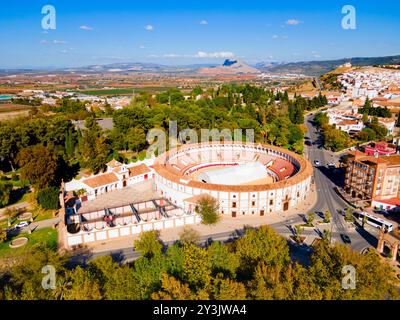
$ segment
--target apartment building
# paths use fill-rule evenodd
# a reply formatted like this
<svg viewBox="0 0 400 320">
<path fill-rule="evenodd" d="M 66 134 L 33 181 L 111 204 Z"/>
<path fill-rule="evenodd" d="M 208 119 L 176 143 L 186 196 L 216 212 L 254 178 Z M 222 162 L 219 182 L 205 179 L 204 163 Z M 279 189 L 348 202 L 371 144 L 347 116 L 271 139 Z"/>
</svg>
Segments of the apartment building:
<svg viewBox="0 0 400 320">
<path fill-rule="evenodd" d="M 400 177 L 400 155 L 382 156 L 377 155 L 373 156 L 368 155 L 359 151 L 349 152 L 349 157 L 345 175 L 345 191 L 353 197 L 363 200 L 377 201 L 382 200 L 395 200 L 400 198 L 400 191 L 399 187 Z"/>
</svg>

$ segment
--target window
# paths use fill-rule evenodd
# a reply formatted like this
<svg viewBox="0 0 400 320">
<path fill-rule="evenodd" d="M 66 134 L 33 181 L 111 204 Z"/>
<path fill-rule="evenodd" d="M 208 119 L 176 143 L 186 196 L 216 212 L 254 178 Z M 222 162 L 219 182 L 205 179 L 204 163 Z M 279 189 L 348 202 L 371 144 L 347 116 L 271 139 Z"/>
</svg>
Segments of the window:
<svg viewBox="0 0 400 320">
<path fill-rule="evenodd" d="M 252 201 L 252 205 L 254 208 L 255 204 L 255 201 Z"/>
<path fill-rule="evenodd" d="M 269 204 L 272 205 L 273 205 L 273 200 L 270 200 Z"/>
<path fill-rule="evenodd" d="M 236 208 L 236 202 L 232 202 L 232 207 L 235 208 Z"/>
</svg>

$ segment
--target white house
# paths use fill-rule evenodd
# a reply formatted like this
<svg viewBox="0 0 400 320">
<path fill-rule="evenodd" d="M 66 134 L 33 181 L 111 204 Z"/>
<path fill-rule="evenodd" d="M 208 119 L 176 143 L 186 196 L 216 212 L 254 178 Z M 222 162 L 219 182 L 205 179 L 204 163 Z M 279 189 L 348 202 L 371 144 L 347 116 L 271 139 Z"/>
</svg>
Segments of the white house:
<svg viewBox="0 0 400 320">
<path fill-rule="evenodd" d="M 106 172 L 102 173 L 78 180 L 73 180 L 65 184 L 65 191 L 77 191 L 82 189 L 86 191 L 87 200 L 94 200 L 98 195 L 110 192 L 111 191 L 116 190 L 153 178 L 153 170 L 143 163 L 138 165 L 130 164 L 123 164 L 115 160 L 113 160 L 108 163 Z"/>
</svg>

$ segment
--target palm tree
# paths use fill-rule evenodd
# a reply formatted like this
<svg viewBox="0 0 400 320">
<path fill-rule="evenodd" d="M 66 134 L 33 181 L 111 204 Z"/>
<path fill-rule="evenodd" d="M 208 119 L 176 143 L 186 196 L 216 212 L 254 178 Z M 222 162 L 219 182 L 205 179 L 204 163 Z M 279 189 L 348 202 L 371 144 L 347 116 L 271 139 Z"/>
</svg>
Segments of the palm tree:
<svg viewBox="0 0 400 320">
<path fill-rule="evenodd" d="M 302 226 L 300 225 L 296 225 L 295 228 L 296 233 L 295 236 L 297 242 L 301 242 L 301 234 L 302 234 L 304 230 Z"/>
<path fill-rule="evenodd" d="M 353 221 L 353 216 L 350 210 L 350 208 L 346 208 L 345 211 L 345 220 L 349 222 Z"/>
<path fill-rule="evenodd" d="M 64 300 L 65 293 L 72 287 L 72 282 L 71 282 L 66 278 L 62 278 L 64 279 L 59 280 L 56 287 L 54 292 L 54 296 L 56 300 Z"/>
<path fill-rule="evenodd" d="M 327 210 L 324 215 L 324 222 L 326 223 L 330 223 L 331 215 L 329 210 Z"/>
<path fill-rule="evenodd" d="M 315 216 L 316 215 L 312 212 L 308 213 L 307 221 L 307 225 L 309 226 L 313 226 L 313 224 L 312 224 L 314 220 Z"/>
<path fill-rule="evenodd" d="M 323 229 L 323 234 L 322 239 L 325 240 L 329 241 L 330 244 L 331 242 L 331 237 L 332 235 L 331 231 L 325 229 L 324 231 Z"/>
<path fill-rule="evenodd" d="M 365 229 L 365 224 L 367 220 L 367 216 L 365 215 L 363 215 L 362 222 L 362 228 Z"/>
</svg>

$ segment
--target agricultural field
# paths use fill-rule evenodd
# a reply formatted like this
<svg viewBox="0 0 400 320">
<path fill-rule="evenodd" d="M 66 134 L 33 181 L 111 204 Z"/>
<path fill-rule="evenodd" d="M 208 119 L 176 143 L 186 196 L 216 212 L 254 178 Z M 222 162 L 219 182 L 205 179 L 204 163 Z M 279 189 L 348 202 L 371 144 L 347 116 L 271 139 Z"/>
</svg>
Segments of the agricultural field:
<svg viewBox="0 0 400 320">
<path fill-rule="evenodd" d="M 7 120 L 21 116 L 27 116 L 32 107 L 30 106 L 17 104 L 7 103 L 3 103 L 5 104 L 0 104 L 0 121 Z"/>
<path fill-rule="evenodd" d="M 97 96 L 106 95 L 130 95 L 134 92 L 132 91 L 135 90 L 135 93 L 146 92 L 159 92 L 164 91 L 169 89 L 169 87 L 155 87 L 151 87 L 129 88 L 125 88 L 103 89 L 96 89 L 80 91 L 80 93 L 86 94 L 89 95 L 99 95 Z"/>
</svg>

